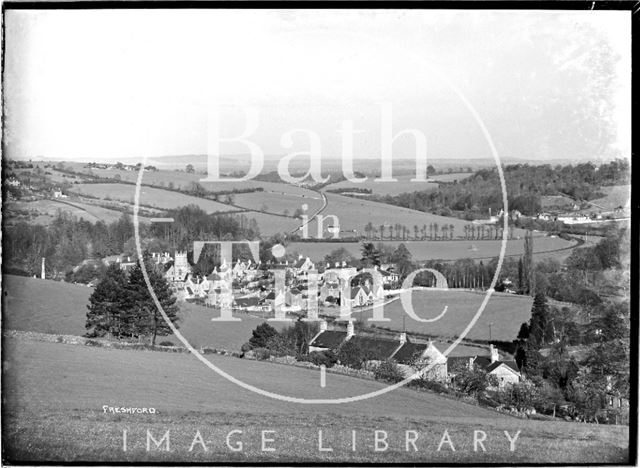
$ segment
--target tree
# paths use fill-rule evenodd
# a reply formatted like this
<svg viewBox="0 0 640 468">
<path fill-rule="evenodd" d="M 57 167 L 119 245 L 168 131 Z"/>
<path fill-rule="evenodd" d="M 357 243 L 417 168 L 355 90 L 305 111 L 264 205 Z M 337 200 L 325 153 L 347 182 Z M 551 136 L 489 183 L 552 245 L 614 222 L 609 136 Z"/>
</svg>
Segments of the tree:
<svg viewBox="0 0 640 468">
<path fill-rule="evenodd" d="M 194 173 L 195 171 L 194 166 L 191 164 L 187 164 L 186 167 L 186 172 L 189 173 Z"/>
<path fill-rule="evenodd" d="M 414 266 L 412 262 L 412 256 L 411 254 L 404 244 L 400 244 L 393 253 L 391 257 L 391 261 L 396 264 L 396 270 L 399 276 L 401 281 L 405 279 L 410 272 L 414 270 Z"/>
<path fill-rule="evenodd" d="M 530 332 L 528 323 L 522 323 L 518 334 L 517 337 L 518 340 L 527 340 L 529 337 Z"/>
<path fill-rule="evenodd" d="M 543 346 L 548 342 L 550 338 L 551 318 L 549 313 L 549 309 L 546 298 L 543 294 L 537 294 L 535 295 L 532 307 L 532 315 L 529 324 L 530 333 L 528 341 L 538 348 Z"/>
<path fill-rule="evenodd" d="M 151 336 L 151 345 L 155 347 L 155 342 L 158 335 L 165 336 L 172 333 L 170 326 L 164 319 L 153 299 L 143 275 L 142 267 L 139 261 L 131 271 L 125 293 L 126 300 L 132 312 L 130 327 L 132 334 L 138 335 Z M 177 300 L 169 284 L 162 274 L 151 264 L 147 254 L 145 254 L 145 264 L 150 285 L 165 314 L 177 329 L 179 307 L 175 304 Z"/>
<path fill-rule="evenodd" d="M 361 253 L 362 251 L 362 256 L 361 261 L 367 266 L 379 266 L 381 262 L 380 261 L 380 253 L 375 247 L 372 243 L 363 243 Z"/>
<path fill-rule="evenodd" d="M 471 369 L 464 367 L 457 372 L 455 376 L 454 383 L 455 387 L 460 391 L 466 394 L 473 396 L 477 399 L 482 395 L 489 386 L 497 386 L 498 382 L 497 378 L 483 370 L 474 366 Z"/>
<path fill-rule="evenodd" d="M 434 166 L 430 165 L 428 165 L 427 168 L 427 175 L 432 175 L 436 173 Z"/>
<path fill-rule="evenodd" d="M 335 263 L 349 262 L 353 262 L 355 259 L 348 250 L 343 247 L 334 250 L 328 254 L 324 257 L 324 262 L 329 264 L 331 266 L 335 265 Z"/>
<path fill-rule="evenodd" d="M 252 336 L 249 341 L 249 344 L 254 348 L 262 348 L 266 347 L 270 339 L 279 334 L 277 330 L 267 323 L 265 322 L 255 328 L 252 332 Z"/>
<path fill-rule="evenodd" d="M 124 273 L 117 264 L 112 264 L 107 269 L 104 276 L 95 288 L 89 299 L 87 318 L 85 327 L 88 331 L 86 336 L 97 337 L 101 337 L 108 335 L 120 338 L 122 330 L 121 323 L 125 319 L 124 315 L 127 311 L 122 308 L 122 300 L 126 284 L 126 278 Z"/>
</svg>

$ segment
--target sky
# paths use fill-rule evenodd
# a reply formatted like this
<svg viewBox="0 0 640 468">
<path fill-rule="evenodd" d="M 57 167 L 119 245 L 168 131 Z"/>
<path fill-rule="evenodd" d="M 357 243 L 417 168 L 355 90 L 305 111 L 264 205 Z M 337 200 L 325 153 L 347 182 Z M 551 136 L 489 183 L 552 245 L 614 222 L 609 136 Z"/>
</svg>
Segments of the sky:
<svg viewBox="0 0 640 468">
<path fill-rule="evenodd" d="M 246 135 L 268 156 L 280 156 L 309 149 L 309 131 L 317 135 L 323 158 L 341 158 L 345 139 L 339 131 L 345 120 L 351 120 L 357 132 L 352 140 L 355 158 L 378 158 L 381 151 L 382 108 L 392 109 L 392 134 L 414 128 L 425 134 L 429 158 L 484 158 L 492 156 L 476 115 L 488 131 L 500 155 L 531 160 L 570 158 L 599 159 L 630 155 L 631 36 L 629 12 L 568 11 L 322 10 L 107 10 L 7 11 L 5 18 L 5 138 L 8 157 L 25 159 L 42 157 L 86 161 L 162 155 L 206 154 L 212 112 L 220 115 L 220 137 Z M 393 157 L 414 157 L 416 146 L 413 137 L 404 135 L 393 141 Z M 222 142 L 221 151 L 228 155 L 248 153 L 247 145 L 237 142 Z M 283 146 L 284 134 L 297 129 L 290 148 Z M 256 114 L 255 129 L 247 130 L 248 114 Z"/>
</svg>

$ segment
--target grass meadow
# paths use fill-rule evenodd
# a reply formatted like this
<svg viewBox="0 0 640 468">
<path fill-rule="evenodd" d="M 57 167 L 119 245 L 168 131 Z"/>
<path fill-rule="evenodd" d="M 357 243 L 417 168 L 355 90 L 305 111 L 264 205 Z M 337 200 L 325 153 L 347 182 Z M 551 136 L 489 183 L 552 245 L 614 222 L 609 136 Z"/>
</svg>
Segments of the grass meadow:
<svg viewBox="0 0 640 468">
<path fill-rule="evenodd" d="M 413 232 L 414 224 L 421 228 L 423 224 L 429 224 L 435 222 L 441 225 L 454 225 L 455 232 L 460 236 L 463 232 L 463 227 L 467 222 L 460 219 L 435 215 L 392 205 L 354 198 L 331 193 L 326 193 L 328 203 L 322 215 L 334 215 L 338 217 L 341 231 L 351 232 L 355 230 L 358 235 L 365 235 L 365 227 L 370 221 L 377 230 L 383 223 L 388 236 L 388 226 L 399 224 L 406 226 Z M 309 237 L 317 237 L 317 223 L 314 219 L 309 225 Z M 334 224 L 330 217 L 324 223 L 324 237 L 331 237 L 326 228 Z"/>
<path fill-rule="evenodd" d="M 364 322 L 398 331 L 405 329 L 410 333 L 418 333 L 450 339 L 460 336 L 479 309 L 485 297 L 484 293 L 462 290 L 425 290 L 412 291 L 412 302 L 415 313 L 421 319 L 435 318 L 447 307 L 447 311 L 443 317 L 433 322 L 420 322 L 407 315 L 400 300 L 394 301 L 384 307 L 384 315 L 390 322 Z M 511 341 L 515 339 L 522 323 L 530 320 L 532 301 L 531 297 L 499 293 L 494 293 L 480 317 L 468 333 L 467 339 L 489 340 L 489 324 L 491 323 L 491 339 L 496 340 Z M 372 316 L 372 311 L 357 312 L 353 311 L 354 317 L 366 320 Z"/>
<path fill-rule="evenodd" d="M 412 182 L 411 179 L 415 178 L 415 174 L 393 175 L 397 182 L 374 182 L 379 177 L 370 177 L 365 181 L 360 183 L 356 183 L 346 180 L 330 184 L 323 190 L 346 189 L 351 189 L 358 188 L 371 190 L 373 195 L 385 196 L 417 191 L 434 190 L 438 189 L 438 182 L 451 182 L 455 180 L 459 181 L 472 175 L 472 173 L 453 173 L 451 174 L 446 174 L 430 176 L 427 182 Z"/>
<path fill-rule="evenodd" d="M 221 181 L 215 182 L 203 182 L 207 175 L 200 173 L 188 173 L 183 170 L 178 171 L 161 169 L 157 171 L 144 171 L 143 184 L 161 187 L 168 187 L 171 182 L 175 188 L 188 189 L 194 183 L 199 183 L 206 189 L 212 191 L 221 191 L 237 189 L 247 189 L 262 188 L 266 191 L 285 191 L 289 194 L 302 195 L 314 192 L 307 189 L 283 183 L 261 181 L 259 180 L 250 180 L 238 182 L 225 181 L 223 176 Z M 131 182 L 137 182 L 138 175 L 138 171 L 131 171 L 112 169 L 98 169 L 92 168 L 91 172 L 93 175 L 101 177 L 112 178 L 119 174 L 121 180 Z M 71 166 L 74 171 L 88 173 L 89 169 L 84 167 L 84 163 L 65 163 L 66 166 Z M 53 171 L 54 174 L 58 171 Z"/>
<path fill-rule="evenodd" d="M 207 463 L 266 462 L 509 463 L 624 463 L 628 457 L 628 428 L 518 419 L 462 402 L 402 388 L 367 400 L 337 405 L 302 405 L 272 399 L 239 387 L 211 371 L 191 355 L 117 350 L 32 341 L 19 337 L 4 340 L 3 391 L 4 395 L 3 442 L 5 462 L 202 462 Z M 358 395 L 383 388 L 383 383 L 328 373 L 325 388 L 319 386 L 319 371 L 213 355 L 210 362 L 243 381 L 280 394 L 309 398 L 332 398 Z M 119 414 L 104 412 L 103 406 L 154 408 L 157 414 Z M 169 431 L 169 451 L 151 444 L 147 451 L 147 433 L 158 440 Z M 375 451 L 374 431 L 386 431 L 388 449 Z M 484 452 L 473 444 L 474 430 L 485 431 Z M 233 430 L 232 447 L 242 441 L 242 450 L 234 453 L 226 446 L 226 436 Z M 265 445 L 275 451 L 262 451 L 262 430 L 273 440 Z M 513 452 L 503 431 L 513 437 L 520 430 Z M 318 430 L 323 430 L 323 447 L 333 451 L 319 452 Z M 414 445 L 406 445 L 406 431 L 418 437 Z M 447 442 L 437 451 L 446 430 L 455 452 Z M 199 431 L 203 443 L 192 444 Z M 124 452 L 123 433 L 127 430 L 127 446 Z M 356 434 L 356 450 L 352 446 L 353 430 Z"/>
<path fill-rule="evenodd" d="M 238 209 L 231 206 L 215 201 L 182 194 L 177 192 L 143 186 L 140 192 L 140 204 L 161 209 L 173 209 L 193 204 L 198 206 L 208 213 L 232 211 Z M 104 199 L 110 198 L 134 205 L 135 186 L 127 184 L 116 184 L 106 183 L 104 184 L 78 184 L 73 186 L 71 191 L 84 195 L 88 195 Z"/>
<path fill-rule="evenodd" d="M 383 241 L 382 244 L 387 245 L 395 249 L 399 244 L 404 244 L 411 253 L 414 260 L 421 261 L 434 259 L 447 260 L 455 260 L 463 258 L 482 259 L 488 259 L 499 256 L 502 241 L 496 240 L 489 240 L 475 241 L 469 240 L 441 241 L 426 241 Z M 330 242 L 292 242 L 287 246 L 287 250 L 309 256 L 312 260 L 322 260 L 325 255 L 338 248 L 344 248 L 357 258 L 361 257 L 362 244 L 357 242 L 334 243 Z M 560 251 L 556 250 L 572 247 L 576 243 L 558 238 L 544 237 L 534 237 L 534 258 L 539 259 L 548 256 L 556 257 L 567 254 L 572 250 Z M 507 242 L 505 255 L 521 256 L 524 252 L 524 239 L 514 239 Z M 376 245 L 381 241 L 373 240 Z"/>
<path fill-rule="evenodd" d="M 234 196 L 234 204 L 241 207 L 253 210 L 267 211 L 271 213 L 282 214 L 286 211 L 288 215 L 291 215 L 304 204 L 309 205 L 306 213 L 310 216 L 323 206 L 323 202 L 322 198 L 319 194 L 309 190 L 308 193 L 292 193 L 288 191 L 288 186 L 282 185 L 279 191 L 271 191 L 255 192 L 243 194 L 238 194 Z"/>
<path fill-rule="evenodd" d="M 84 336 L 88 299 L 93 289 L 85 286 L 9 275 L 3 275 L 3 288 L 6 292 L 3 305 L 3 327 L 8 330 L 31 331 L 40 333 Z M 242 322 L 228 322 L 220 323 L 212 322 L 211 318 L 219 316 L 219 311 L 188 303 L 180 303 L 181 319 L 179 323 L 179 330 L 194 347 L 206 346 L 233 351 L 239 351 L 242 344 L 249 340 L 252 330 L 265 320 L 242 314 L 236 315 L 242 318 Z M 159 337 L 158 342 L 171 341 L 178 344 L 179 340 L 173 336 Z M 275 328 L 280 328 L 285 324 L 274 322 Z M 36 289 L 39 294 L 32 294 Z"/>
<path fill-rule="evenodd" d="M 48 224 L 52 222 L 58 211 L 67 212 L 74 216 L 81 218 L 93 223 L 101 220 L 108 223 L 116 220 L 120 218 L 122 213 L 116 210 L 112 210 L 98 206 L 75 201 L 63 203 L 55 200 L 47 199 L 32 201 L 16 201 L 8 202 L 6 207 L 9 214 L 14 210 L 26 210 L 39 213 L 37 217 L 31 218 L 31 222 L 35 224 Z"/>
</svg>

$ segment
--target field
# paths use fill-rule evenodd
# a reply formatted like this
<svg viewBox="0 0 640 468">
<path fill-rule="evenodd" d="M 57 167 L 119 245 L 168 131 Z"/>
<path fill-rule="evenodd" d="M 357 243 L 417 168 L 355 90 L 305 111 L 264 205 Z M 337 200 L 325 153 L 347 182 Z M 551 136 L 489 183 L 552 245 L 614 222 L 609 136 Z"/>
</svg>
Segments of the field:
<svg viewBox="0 0 640 468">
<path fill-rule="evenodd" d="M 238 194 L 234 196 L 234 205 L 249 209 L 270 212 L 268 213 L 284 214 L 291 215 L 304 204 L 309 205 L 306 214 L 310 217 L 323 206 L 323 201 L 321 195 L 309 190 L 304 193 L 293 193 L 289 191 L 289 186 L 283 184 L 278 191 L 267 191 L 242 194 Z"/>
<path fill-rule="evenodd" d="M 384 315 L 391 322 L 367 322 L 401 332 L 405 327 L 408 333 L 419 333 L 446 338 L 454 338 L 460 335 L 476 313 L 485 297 L 485 293 L 455 289 L 450 291 L 436 290 L 420 290 L 412 292 L 412 302 L 415 313 L 421 319 L 435 318 L 448 306 L 448 310 L 445 315 L 437 321 L 426 323 L 416 321 L 405 312 L 401 302 L 397 300 L 384 307 Z M 512 341 L 517 337 L 521 324 L 531 318 L 532 297 L 498 293 L 493 293 L 481 316 L 467 335 L 469 339 L 489 340 L 489 324 L 491 323 L 491 338 L 495 340 Z M 371 310 L 359 313 L 354 311 L 354 317 L 369 319 L 372 314 Z"/>
<path fill-rule="evenodd" d="M 142 183 L 146 185 L 152 185 L 160 187 L 168 187 L 171 182 L 175 188 L 188 189 L 194 183 L 199 183 L 206 189 L 212 191 L 221 191 L 237 189 L 247 189 L 262 188 L 266 191 L 272 191 L 276 192 L 285 190 L 288 194 L 296 194 L 300 195 L 314 193 L 310 190 L 288 184 L 255 180 L 250 180 L 239 182 L 227 182 L 223 180 L 219 182 L 204 182 L 200 181 L 207 176 L 201 173 L 188 173 L 183 170 L 167 170 L 161 169 L 157 171 L 145 171 L 143 176 Z M 112 178 L 119 175 L 122 181 L 137 182 L 139 171 L 131 171 L 112 169 L 91 169 L 91 173 L 96 176 L 103 177 Z M 89 169 L 84 167 L 85 163 L 65 163 L 66 167 L 70 167 L 76 172 L 81 172 L 88 173 Z M 58 173 L 54 169 L 53 174 Z"/>
<path fill-rule="evenodd" d="M 346 180 L 327 185 L 323 190 L 367 189 L 372 191 L 372 195 L 378 195 L 382 196 L 389 195 L 396 195 L 408 192 L 428 190 L 435 190 L 439 187 L 435 181 L 429 180 L 426 182 L 411 182 L 411 179 L 415 178 L 415 174 L 411 175 L 394 175 L 398 182 L 374 182 L 379 177 L 370 177 L 365 181 L 361 183 L 356 183 Z"/>
<path fill-rule="evenodd" d="M 31 341 L 21 337 L 4 339 L 4 385 L 3 444 L 5 461 L 89 462 L 93 461 L 130 462 L 281 462 L 493 463 L 622 463 L 628 460 L 628 427 L 522 420 L 429 393 L 418 392 L 402 388 L 371 399 L 339 405 L 302 405 L 274 400 L 241 388 L 216 375 L 191 355 L 117 350 Z M 275 393 L 307 398 L 331 398 L 357 395 L 383 388 L 382 383 L 328 373 L 325 388 L 320 387 L 318 371 L 214 355 L 209 360 L 238 379 Z M 156 414 L 116 414 L 104 411 L 103 406 L 155 408 Z M 147 430 L 157 441 L 169 430 L 171 452 L 147 446 Z M 374 430 L 387 432 L 388 450 L 375 452 Z M 474 452 L 474 429 L 486 432 L 485 451 Z M 274 447 L 273 453 L 261 450 L 261 431 L 269 431 L 267 447 Z M 404 444 L 407 431 L 417 431 L 416 447 Z M 242 451 L 232 452 L 224 441 L 232 430 L 231 447 L 242 441 Z M 323 447 L 333 447 L 332 452 L 319 452 L 318 430 L 323 430 Z M 456 451 L 447 443 L 437 450 L 445 429 Z M 504 430 L 512 437 L 520 431 L 512 452 Z M 356 451 L 351 446 L 352 430 L 356 432 Z M 199 430 L 203 443 L 192 444 Z M 127 430 L 127 444 L 124 452 L 123 431 Z"/>
<path fill-rule="evenodd" d="M 261 236 L 266 237 L 279 233 L 288 233 L 298 228 L 301 224 L 301 220 L 294 218 L 274 215 L 256 212 L 247 212 L 243 214 L 250 219 L 255 219 L 258 224 Z"/>
<path fill-rule="evenodd" d="M 49 199 L 44 199 L 35 201 L 16 201 L 7 203 L 7 212 L 10 213 L 15 210 L 28 211 L 39 214 L 37 216 L 30 218 L 30 222 L 37 224 L 49 224 L 57 214 L 58 211 L 67 212 L 73 215 L 91 222 L 96 222 L 101 220 L 107 223 L 119 219 L 123 213 L 115 210 L 110 210 L 102 207 L 75 201 L 67 201 L 63 202 Z"/>
<path fill-rule="evenodd" d="M 176 192 L 143 186 L 140 192 L 140 204 L 161 209 L 172 209 L 177 208 L 191 204 L 195 204 L 208 213 L 232 211 L 238 209 L 228 205 L 214 201 L 186 195 Z M 73 186 L 71 191 L 84 195 L 88 195 L 105 199 L 112 199 L 134 204 L 135 185 L 125 184 L 114 184 L 107 183 L 103 184 L 78 184 Z"/>
<path fill-rule="evenodd" d="M 7 293 L 3 307 L 4 329 L 65 335 L 81 335 L 85 333 L 86 306 L 92 289 L 85 286 L 30 278 L 5 275 L 3 287 Z M 375 322 L 379 326 L 401 331 L 405 325 L 407 331 L 449 338 L 458 336 L 478 309 L 484 298 L 484 294 L 465 290 L 438 291 L 434 290 L 413 291 L 413 304 L 415 312 L 421 318 L 435 317 L 448 305 L 448 311 L 442 319 L 432 323 L 421 323 L 404 314 L 401 302 L 397 300 L 385 306 L 385 317 L 390 318 L 391 322 Z M 181 303 L 180 331 L 191 344 L 197 347 L 206 346 L 236 351 L 249 339 L 252 330 L 265 320 L 245 314 L 238 314 L 242 322 L 216 323 L 210 319 L 218 315 L 214 310 L 191 304 Z M 512 341 L 516 337 L 521 324 L 530 319 L 531 297 L 494 293 L 481 317 L 469 333 L 468 338 L 487 340 L 489 331 L 488 323 L 492 323 L 492 339 Z M 354 312 L 354 318 L 370 318 L 370 312 Z M 175 337 L 169 336 L 158 339 L 180 343 Z M 274 321 L 274 326 L 281 328 L 283 324 Z M 38 290 L 40 294 L 29 294 L 34 290 Z"/>
<path fill-rule="evenodd" d="M 457 240 L 455 241 L 385 241 L 381 243 L 395 249 L 399 244 L 403 243 L 411 253 L 414 260 L 421 261 L 434 259 L 449 260 L 455 260 L 463 258 L 482 259 L 489 259 L 499 256 L 501 241 L 490 240 L 478 241 Z M 293 242 L 287 246 L 287 251 L 300 253 L 318 261 L 323 259 L 325 255 L 336 249 L 345 248 L 356 258 L 360 258 L 362 247 L 361 243 L 353 242 L 346 243 L 316 242 Z M 534 238 L 534 257 L 538 259 L 550 256 L 556 257 L 569 253 L 571 247 L 576 243 L 557 238 L 541 236 Z M 515 239 L 507 242 L 506 255 L 522 255 L 524 251 L 524 239 Z M 564 249 L 569 249 L 558 253 L 558 249 Z M 381 241 L 373 241 L 376 246 Z"/>
<path fill-rule="evenodd" d="M 358 199 L 331 193 L 326 193 L 328 203 L 322 214 L 323 216 L 334 215 L 338 217 L 341 231 L 353 234 L 355 229 L 358 235 L 365 235 L 364 227 L 370 222 L 377 229 L 384 224 L 387 236 L 389 232 L 388 227 L 397 224 L 404 225 L 413 232 L 414 224 L 421 228 L 423 224 L 437 223 L 441 225 L 454 225 L 454 237 L 458 234 L 462 234 L 464 225 L 469 223 L 461 219 L 439 216 L 409 209 L 371 201 Z M 313 221 L 309 225 L 309 235 L 317 238 L 317 222 Z M 324 222 L 324 237 L 330 236 L 326 228 L 333 225 L 332 218 Z"/>
<path fill-rule="evenodd" d="M 592 201 L 595 204 L 600 207 L 591 205 L 590 211 L 599 211 L 601 206 L 605 210 L 610 211 L 620 206 L 628 208 L 630 205 L 631 189 L 630 185 L 623 185 L 617 186 L 602 187 L 601 191 L 607 193 L 604 198 L 597 199 Z"/>
<path fill-rule="evenodd" d="M 3 305 L 3 328 L 9 330 L 30 331 L 51 334 L 82 336 L 86 331 L 85 326 L 88 299 L 93 289 L 80 285 L 8 275 L 3 276 L 3 288 L 7 293 Z M 239 351 L 242 344 L 250 338 L 252 330 L 265 320 L 241 314 L 242 321 L 217 324 L 210 319 L 217 316 L 215 310 L 183 302 L 180 306 L 182 319 L 179 323 L 180 331 L 194 347 L 206 346 L 233 351 Z M 159 337 L 158 342 L 165 341 L 180 342 L 173 336 Z M 274 322 L 275 328 L 282 328 L 282 323 Z M 31 294 L 36 289 L 39 294 Z"/>
<path fill-rule="evenodd" d="M 365 181 L 361 183 L 356 183 L 346 180 L 331 184 L 325 187 L 324 190 L 347 189 L 355 188 L 371 190 L 373 195 L 385 196 L 386 195 L 396 195 L 409 192 L 429 190 L 436 190 L 438 187 L 438 182 L 450 182 L 456 180 L 461 180 L 472 175 L 472 173 L 453 173 L 434 176 L 430 176 L 427 182 L 411 182 L 411 179 L 415 178 L 415 174 L 405 175 L 394 175 L 394 178 L 399 179 L 395 182 L 375 182 L 376 177 L 370 177 Z"/>
</svg>

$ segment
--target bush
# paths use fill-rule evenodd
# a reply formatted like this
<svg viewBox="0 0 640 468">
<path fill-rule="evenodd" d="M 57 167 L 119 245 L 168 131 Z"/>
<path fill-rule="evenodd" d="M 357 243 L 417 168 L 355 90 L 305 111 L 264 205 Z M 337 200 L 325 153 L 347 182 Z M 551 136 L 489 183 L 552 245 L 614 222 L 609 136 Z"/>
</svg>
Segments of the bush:
<svg viewBox="0 0 640 468">
<path fill-rule="evenodd" d="M 429 390 L 438 393 L 443 393 L 445 394 L 450 393 L 450 390 L 443 384 L 439 382 L 431 380 L 423 379 L 417 379 L 410 382 L 408 386 Z"/>
<path fill-rule="evenodd" d="M 159 346 L 175 346 L 175 344 L 173 342 L 169 341 L 163 341 L 159 343 Z"/>
<path fill-rule="evenodd" d="M 337 357 L 335 353 L 331 350 L 327 350 L 325 351 L 315 351 L 308 354 L 304 359 L 318 366 L 324 365 L 326 368 L 330 368 L 334 366 L 337 362 Z"/>
<path fill-rule="evenodd" d="M 93 346 L 97 347 L 101 346 L 101 343 L 97 341 L 93 340 L 87 340 L 85 343 L 86 346 Z"/>
<path fill-rule="evenodd" d="M 365 352 L 360 345 L 352 340 L 349 340 L 340 347 L 338 351 L 337 357 L 340 363 L 343 365 L 357 369 L 361 368 L 363 363 L 368 360 Z"/>
<path fill-rule="evenodd" d="M 269 349 L 265 348 L 256 348 L 252 350 L 256 359 L 259 360 L 268 360 L 271 356 L 271 352 Z"/>
<path fill-rule="evenodd" d="M 241 350 L 243 353 L 251 350 L 254 347 L 248 342 L 246 343 L 245 343 L 241 346 Z"/>
<path fill-rule="evenodd" d="M 387 359 L 379 364 L 374 371 L 374 379 L 394 383 L 398 382 L 404 379 L 404 375 L 396 363 L 396 362 L 391 359 Z"/>
</svg>

